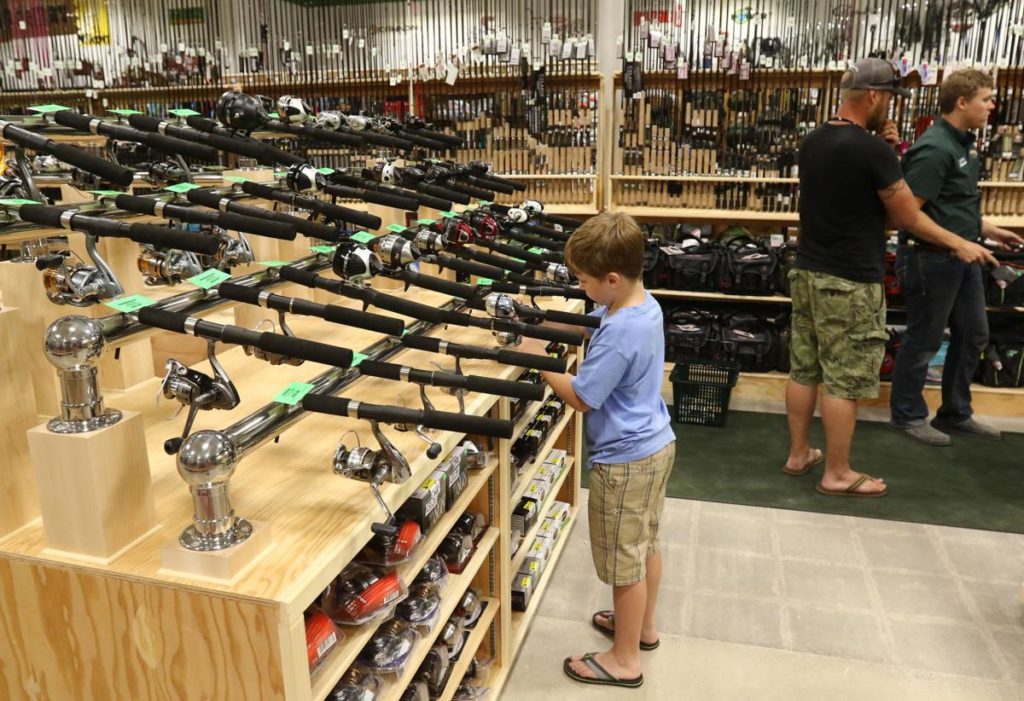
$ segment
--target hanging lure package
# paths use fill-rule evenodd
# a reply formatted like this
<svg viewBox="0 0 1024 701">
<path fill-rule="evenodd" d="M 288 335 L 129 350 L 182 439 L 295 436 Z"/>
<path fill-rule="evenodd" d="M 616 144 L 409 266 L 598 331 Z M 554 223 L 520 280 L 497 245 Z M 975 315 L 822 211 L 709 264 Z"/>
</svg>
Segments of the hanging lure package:
<svg viewBox="0 0 1024 701">
<path fill-rule="evenodd" d="M 415 552 L 422 539 L 422 532 L 419 524 L 412 520 L 405 520 L 399 519 L 393 526 L 395 531 L 384 533 L 376 533 L 356 557 L 357 562 L 373 565 L 392 566 L 408 560 Z"/>
<path fill-rule="evenodd" d="M 425 684 L 433 697 L 439 696 L 443 691 L 452 668 L 452 659 L 447 648 L 443 645 L 435 645 L 428 652 L 416 675 L 416 680 Z"/>
<path fill-rule="evenodd" d="M 353 563 L 347 566 L 342 572 L 320 596 L 319 605 L 336 623 L 347 625 L 360 625 L 374 619 L 390 616 L 396 604 L 407 596 L 407 589 L 396 572 L 386 572 L 362 565 Z"/>
<path fill-rule="evenodd" d="M 422 633 L 428 633 L 433 630 L 439 619 L 441 606 L 441 587 L 434 583 L 414 584 L 410 589 L 408 596 L 396 606 L 395 616 L 415 626 Z"/>
<path fill-rule="evenodd" d="M 380 678 L 368 671 L 358 666 L 353 666 L 348 669 L 327 697 L 327 701 L 376 701 L 382 686 L 382 682 Z"/>
<path fill-rule="evenodd" d="M 429 558 L 413 581 L 413 585 L 431 584 L 435 584 L 441 588 L 445 586 L 448 578 L 449 570 L 443 557 L 438 553 Z"/>
<path fill-rule="evenodd" d="M 312 607 L 305 612 L 305 632 L 307 648 L 307 655 L 309 667 L 311 673 L 316 669 L 344 637 L 330 617 L 318 608 Z"/>
<path fill-rule="evenodd" d="M 358 660 L 374 672 L 400 674 L 403 670 L 419 637 L 414 628 L 404 621 L 393 617 L 380 626 L 359 654 Z"/>
</svg>

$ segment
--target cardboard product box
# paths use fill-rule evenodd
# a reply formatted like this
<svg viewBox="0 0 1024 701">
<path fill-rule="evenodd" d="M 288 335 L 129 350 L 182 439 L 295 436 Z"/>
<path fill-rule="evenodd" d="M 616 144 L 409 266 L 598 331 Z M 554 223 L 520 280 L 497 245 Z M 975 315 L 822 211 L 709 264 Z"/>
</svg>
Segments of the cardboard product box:
<svg viewBox="0 0 1024 701">
<path fill-rule="evenodd" d="M 569 504 L 564 502 L 554 501 L 546 516 L 555 519 L 561 524 L 560 529 L 568 521 L 571 512 L 571 508 Z"/>
<path fill-rule="evenodd" d="M 518 529 L 524 534 L 530 531 L 540 517 L 539 510 L 539 504 L 537 500 L 527 497 L 523 497 L 512 513 L 511 520 L 511 526 L 513 530 Z"/>
<path fill-rule="evenodd" d="M 445 512 L 447 507 L 446 496 L 448 490 L 447 479 L 447 474 L 435 469 L 421 485 L 402 505 L 397 512 L 397 516 L 407 518 L 419 524 L 422 532 L 426 533 L 441 517 Z"/>
<path fill-rule="evenodd" d="M 516 611 L 525 611 L 529 605 L 535 586 L 536 579 L 529 575 L 518 574 L 513 578 L 512 587 L 512 609 Z"/>
<path fill-rule="evenodd" d="M 524 563 L 536 562 L 540 571 L 543 572 L 547 565 L 553 546 L 553 541 L 547 538 L 535 537 L 531 544 L 524 560 Z"/>
<path fill-rule="evenodd" d="M 567 456 L 567 451 L 563 449 L 552 449 L 545 458 L 543 465 L 548 466 L 552 466 L 557 475 L 560 475 L 565 468 Z"/>
<path fill-rule="evenodd" d="M 541 524 L 538 533 L 538 537 L 546 538 L 552 541 L 552 543 L 557 542 L 561 534 L 561 522 L 551 517 L 546 517 Z"/>
<path fill-rule="evenodd" d="M 557 470 L 552 466 L 543 463 L 537 470 L 535 474 L 534 480 L 544 482 L 549 486 L 549 490 L 550 492 L 550 487 L 555 482 L 559 475 Z"/>
<path fill-rule="evenodd" d="M 523 563 L 520 567 L 518 575 L 526 575 L 531 577 L 537 582 L 542 572 L 542 569 L 536 560 L 531 560 Z"/>
<path fill-rule="evenodd" d="M 446 505 L 453 505 L 464 490 L 468 483 L 468 475 L 464 465 L 464 454 L 466 449 L 462 446 L 458 446 L 451 453 L 438 467 L 436 471 L 446 475 Z"/>
<path fill-rule="evenodd" d="M 514 556 L 522 545 L 524 540 L 524 533 L 522 530 L 515 527 L 510 527 L 510 546 L 512 555 Z"/>
<path fill-rule="evenodd" d="M 544 481 L 535 479 L 532 479 L 525 492 L 525 496 L 536 500 L 539 504 L 543 504 L 546 500 L 550 490 L 551 485 Z"/>
</svg>

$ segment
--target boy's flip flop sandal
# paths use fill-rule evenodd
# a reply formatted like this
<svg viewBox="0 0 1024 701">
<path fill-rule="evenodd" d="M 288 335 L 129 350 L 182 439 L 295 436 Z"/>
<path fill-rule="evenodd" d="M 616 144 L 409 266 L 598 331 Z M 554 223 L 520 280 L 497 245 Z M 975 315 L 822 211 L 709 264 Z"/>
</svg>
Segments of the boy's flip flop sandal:
<svg viewBox="0 0 1024 701">
<path fill-rule="evenodd" d="M 841 490 L 831 490 L 824 488 L 819 482 L 815 487 L 817 492 L 823 495 L 832 496 L 864 498 L 878 498 L 886 495 L 888 487 L 876 492 L 864 492 L 858 491 L 859 487 L 868 481 L 878 479 L 863 473 L 858 479 L 845 489 Z"/>
<path fill-rule="evenodd" d="M 598 621 L 598 617 L 606 619 L 610 624 L 614 625 L 614 611 L 608 610 L 595 612 L 592 617 L 592 626 L 601 633 L 614 640 L 614 629 L 601 625 Z M 646 651 L 656 650 L 660 645 L 660 639 L 652 643 L 646 643 L 641 641 L 639 645 L 641 650 Z"/>
<path fill-rule="evenodd" d="M 643 683 L 643 675 L 630 679 L 620 679 L 613 676 L 594 659 L 595 653 L 587 653 L 581 658 L 582 662 L 594 672 L 594 677 L 583 676 L 571 668 L 572 658 L 565 658 L 563 665 L 563 670 L 567 676 L 576 681 L 583 683 L 614 686 L 629 688 L 639 688 Z"/>
</svg>

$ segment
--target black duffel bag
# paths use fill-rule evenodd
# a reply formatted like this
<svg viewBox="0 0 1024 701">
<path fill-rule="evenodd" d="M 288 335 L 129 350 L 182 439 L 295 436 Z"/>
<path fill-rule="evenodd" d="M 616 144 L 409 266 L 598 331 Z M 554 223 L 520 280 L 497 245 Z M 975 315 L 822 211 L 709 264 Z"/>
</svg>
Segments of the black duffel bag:
<svg viewBox="0 0 1024 701">
<path fill-rule="evenodd" d="M 779 339 L 776 327 L 755 313 L 744 311 L 737 311 L 722 316 L 717 326 L 715 345 L 715 359 L 735 361 L 742 372 L 768 372 L 776 369 L 778 365 Z"/>
<path fill-rule="evenodd" d="M 1024 261 L 1003 260 L 1001 265 L 986 272 L 986 299 L 988 304 L 994 306 L 1024 306 Z"/>
<path fill-rule="evenodd" d="M 724 246 L 720 266 L 719 287 L 722 292 L 730 294 L 758 295 L 765 296 L 774 294 L 776 286 L 776 277 L 779 264 L 779 258 L 775 250 L 762 241 L 742 237 L 734 239 Z"/>
<path fill-rule="evenodd" d="M 702 358 L 711 358 L 715 351 L 715 334 L 718 320 L 717 315 L 703 310 L 688 308 L 680 308 L 669 314 L 665 322 L 665 362 L 677 362 L 685 359 Z"/>
<path fill-rule="evenodd" d="M 712 291 L 716 289 L 718 282 L 722 257 L 722 247 L 712 242 L 688 236 L 671 245 L 662 247 L 660 251 L 667 263 L 670 288 L 675 290 L 692 291 Z"/>
<path fill-rule="evenodd" d="M 983 353 L 975 379 L 986 386 L 1015 388 L 1024 387 L 1024 329 L 1004 327 L 992 330 L 989 344 Z"/>
</svg>

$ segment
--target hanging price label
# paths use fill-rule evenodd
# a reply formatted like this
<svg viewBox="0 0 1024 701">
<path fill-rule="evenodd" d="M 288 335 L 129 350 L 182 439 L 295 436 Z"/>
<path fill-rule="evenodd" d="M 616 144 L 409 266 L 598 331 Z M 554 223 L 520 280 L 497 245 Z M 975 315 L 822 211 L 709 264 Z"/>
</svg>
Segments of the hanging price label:
<svg viewBox="0 0 1024 701">
<path fill-rule="evenodd" d="M 350 367 L 358 367 L 364 360 L 369 359 L 367 355 L 357 352 L 353 352 L 353 357 L 352 362 Z"/>
<path fill-rule="evenodd" d="M 442 217 L 449 218 L 457 217 L 458 215 L 457 213 L 450 211 L 444 211 L 440 213 Z"/>
<path fill-rule="evenodd" d="M 437 220 L 425 218 L 423 219 L 418 219 L 416 222 L 417 224 L 429 226 L 434 224 Z"/>
<path fill-rule="evenodd" d="M 162 189 L 178 194 L 182 194 L 194 189 L 198 189 L 201 187 L 193 183 L 179 183 Z"/>
<path fill-rule="evenodd" d="M 105 305 L 119 312 L 126 313 L 131 313 L 148 306 L 156 304 L 156 300 L 147 297 L 143 295 L 137 294 L 105 302 Z"/>
<path fill-rule="evenodd" d="M 260 261 L 256 264 L 268 267 L 281 267 L 289 264 L 289 261 L 275 260 L 269 260 L 267 261 Z"/>
<path fill-rule="evenodd" d="M 272 401 L 292 406 L 298 403 L 314 388 L 313 384 L 297 382 L 293 382 L 275 395 Z"/>
<path fill-rule="evenodd" d="M 398 224 L 391 224 L 387 226 L 387 230 L 392 232 L 401 234 L 407 230 L 406 227 L 402 226 Z"/>
<path fill-rule="evenodd" d="M 209 289 L 230 278 L 230 274 L 217 269 L 210 269 L 200 274 L 187 279 L 189 282 L 203 289 Z"/>
<path fill-rule="evenodd" d="M 494 282 L 492 279 L 484 277 L 478 277 L 476 282 L 478 286 L 493 286 Z"/>
<path fill-rule="evenodd" d="M 8 207 L 19 207 L 23 205 L 36 204 L 40 204 L 40 202 L 34 200 L 14 198 L 16 199 L 0 199 L 0 205 Z"/>
<path fill-rule="evenodd" d="M 310 250 L 319 253 L 328 255 L 332 255 L 336 249 L 332 246 L 328 245 L 318 245 L 310 247 Z"/>
<path fill-rule="evenodd" d="M 357 232 L 351 235 L 350 239 L 355 241 L 361 243 L 365 244 L 375 239 L 377 236 L 364 231 L 360 231 L 362 232 Z"/>
</svg>

